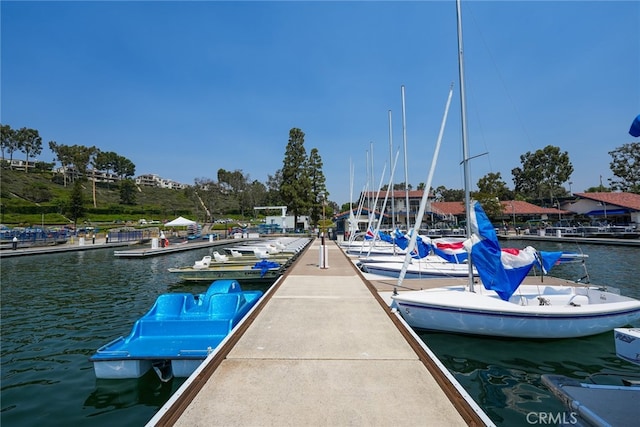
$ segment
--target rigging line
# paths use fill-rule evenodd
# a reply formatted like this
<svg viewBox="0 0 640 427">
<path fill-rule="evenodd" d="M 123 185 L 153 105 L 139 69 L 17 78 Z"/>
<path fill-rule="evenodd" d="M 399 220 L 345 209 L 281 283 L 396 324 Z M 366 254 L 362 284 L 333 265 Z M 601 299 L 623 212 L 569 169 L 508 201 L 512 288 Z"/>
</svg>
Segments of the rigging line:
<svg viewBox="0 0 640 427">
<path fill-rule="evenodd" d="M 445 109 L 438 136 L 435 149 L 425 187 L 426 190 L 423 194 L 411 235 L 409 243 L 407 247 L 404 261 L 398 277 L 398 286 L 401 286 L 404 279 L 409 264 L 412 258 L 411 252 L 416 248 L 417 239 L 420 229 L 421 224 L 426 208 L 429 193 L 432 188 L 432 181 L 443 136 L 453 93 L 453 82 L 450 87 Z"/>
<path fill-rule="evenodd" d="M 384 219 L 384 215 L 390 191 L 394 191 L 390 189 L 393 179 L 398 158 L 400 152 L 398 148 L 390 173 L 390 182 L 387 187 L 385 196 L 380 213 L 379 219 L 376 226 L 374 233 L 374 237 L 371 241 L 374 243 L 380 232 L 380 228 Z M 371 243 L 367 257 L 369 257 L 372 249 L 374 245 Z M 395 251 L 395 244 L 394 249 Z M 393 211 L 392 214 L 393 217 Z"/>
</svg>

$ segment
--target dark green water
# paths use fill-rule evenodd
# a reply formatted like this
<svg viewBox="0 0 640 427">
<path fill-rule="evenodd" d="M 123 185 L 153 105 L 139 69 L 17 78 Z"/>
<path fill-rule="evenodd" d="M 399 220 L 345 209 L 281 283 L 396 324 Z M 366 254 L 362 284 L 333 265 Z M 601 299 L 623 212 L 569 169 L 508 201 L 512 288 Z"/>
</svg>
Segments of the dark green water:
<svg viewBox="0 0 640 427">
<path fill-rule="evenodd" d="M 2 345 L 1 426 L 137 426 L 144 425 L 178 388 L 185 379 L 162 383 L 152 371 L 139 380 L 97 380 L 88 358 L 102 345 L 121 335 L 127 335 L 135 321 L 150 308 L 160 294 L 170 292 L 204 292 L 209 284 L 188 284 L 168 273 L 167 268 L 190 264 L 208 254 L 210 248 L 146 259 L 121 259 L 114 256 L 112 248 L 62 254 L 8 258 L 2 260 L 0 281 L 1 285 Z M 265 290 L 267 286 L 242 285 L 244 289 L 255 288 Z"/>
<path fill-rule="evenodd" d="M 616 356 L 613 333 L 606 333 L 590 337 L 556 340 L 519 340 L 420 332 L 420 336 L 454 375 L 467 391 L 480 405 L 497 426 L 530 426 L 540 419 L 538 413 L 557 415 L 566 410 L 541 382 L 541 374 L 560 374 L 583 381 L 604 384 L 620 384 L 620 377 L 640 379 L 640 367 L 621 360 Z M 586 263 L 591 283 L 616 287 L 624 295 L 640 299 L 640 248 L 634 247 L 564 244 L 545 242 L 511 241 L 508 246 L 522 248 L 530 244 L 540 250 L 583 252 L 590 255 Z M 585 269 L 580 263 L 556 266 L 551 273 L 558 277 L 575 280 L 585 276 Z M 640 405 L 637 412 L 640 418 Z"/>
<path fill-rule="evenodd" d="M 118 336 L 127 334 L 135 321 L 150 308 L 158 295 L 168 292 L 203 292 L 208 284 L 186 284 L 167 272 L 167 268 L 191 263 L 211 251 L 206 249 L 141 260 L 115 258 L 111 249 L 2 259 L 0 269 L 2 331 L 1 340 L 1 425 L 6 426 L 140 426 L 145 424 L 181 385 L 183 379 L 163 383 L 151 372 L 137 380 L 96 380 L 89 358 L 98 347 Z M 556 412 L 564 409 L 539 382 L 542 373 L 558 373 L 581 379 L 594 375 L 604 378 L 611 374 L 640 374 L 639 367 L 616 359 L 612 334 L 579 339 L 550 341 L 501 340 L 424 332 L 421 336 L 495 422 L 501 426 L 527 425 L 526 414 L 530 412 Z M 589 255 L 589 272 L 593 283 L 606 284 L 620 288 L 623 294 L 640 298 L 640 248 L 583 245 L 582 250 Z M 556 275 L 572 279 L 585 275 L 578 265 L 567 265 L 554 271 Z M 536 248 L 554 250 L 558 245 L 536 243 Z M 579 250 L 576 246 L 566 245 L 563 250 Z M 512 242 L 513 247 L 520 247 L 527 242 Z"/>
</svg>

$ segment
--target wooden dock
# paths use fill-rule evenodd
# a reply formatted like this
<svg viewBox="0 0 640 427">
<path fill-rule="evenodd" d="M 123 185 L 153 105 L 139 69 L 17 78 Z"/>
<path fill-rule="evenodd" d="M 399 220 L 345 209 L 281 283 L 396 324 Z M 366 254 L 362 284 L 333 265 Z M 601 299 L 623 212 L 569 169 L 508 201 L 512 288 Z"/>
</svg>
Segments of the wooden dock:
<svg viewBox="0 0 640 427">
<path fill-rule="evenodd" d="M 255 426 L 347 425 L 358 426 L 387 425 L 444 425 L 448 426 L 493 425 L 491 421 L 397 314 L 391 311 L 374 285 L 366 279 L 334 242 L 328 242 L 327 268 L 319 268 L 319 240 L 316 239 L 267 293 L 261 301 L 219 348 L 211 354 L 150 421 L 147 426 L 192 426 L 196 425 Z"/>
</svg>

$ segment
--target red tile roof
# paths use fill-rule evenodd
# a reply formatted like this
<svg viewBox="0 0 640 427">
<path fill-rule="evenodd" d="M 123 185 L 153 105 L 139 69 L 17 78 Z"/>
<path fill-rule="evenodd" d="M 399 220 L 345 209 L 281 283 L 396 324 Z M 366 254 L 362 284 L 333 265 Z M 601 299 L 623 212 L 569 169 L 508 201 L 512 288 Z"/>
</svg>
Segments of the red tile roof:
<svg viewBox="0 0 640 427">
<path fill-rule="evenodd" d="M 460 201 L 455 201 L 451 202 L 431 202 L 432 208 L 436 211 L 444 214 L 463 215 L 465 214 L 465 206 L 464 202 Z"/>
<path fill-rule="evenodd" d="M 555 215 L 568 213 L 568 211 L 556 209 L 557 208 L 547 208 L 538 206 L 524 201 L 519 201 L 516 200 L 512 201 L 501 201 L 502 206 L 504 214 L 513 214 L 515 210 L 515 215 L 539 215 L 548 214 Z"/>
<path fill-rule="evenodd" d="M 386 195 L 386 190 L 381 190 L 378 195 L 378 191 L 370 191 L 362 192 L 361 196 L 374 198 L 377 194 L 382 200 Z M 396 199 L 404 199 L 406 196 L 405 190 L 395 190 L 390 192 L 388 197 L 390 198 L 392 197 Z M 421 199 L 424 193 L 424 190 L 409 190 L 408 194 L 410 199 Z"/>
<path fill-rule="evenodd" d="M 563 210 L 559 210 L 555 208 L 545 208 L 523 201 L 501 201 L 504 215 L 511 215 L 514 213 L 517 215 L 539 215 L 548 214 L 555 215 L 568 213 L 568 211 Z M 446 214 L 461 215 L 465 214 L 463 202 L 458 201 L 454 202 L 432 202 L 431 204 L 434 210 Z"/>
<path fill-rule="evenodd" d="M 625 192 L 591 192 L 587 193 L 574 193 L 575 196 L 600 202 L 640 211 L 640 194 L 629 193 Z"/>
</svg>

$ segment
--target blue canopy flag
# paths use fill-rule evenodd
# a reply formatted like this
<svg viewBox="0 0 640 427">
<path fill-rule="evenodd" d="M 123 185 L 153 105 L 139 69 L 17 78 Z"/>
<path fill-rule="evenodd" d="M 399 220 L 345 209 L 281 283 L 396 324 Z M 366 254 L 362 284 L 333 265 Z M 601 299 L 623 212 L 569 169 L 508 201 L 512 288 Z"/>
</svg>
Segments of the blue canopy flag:
<svg viewBox="0 0 640 427">
<path fill-rule="evenodd" d="M 639 137 L 640 135 L 640 115 L 638 115 L 634 120 L 629 131 L 630 134 L 635 137 Z"/>
<path fill-rule="evenodd" d="M 494 227 L 487 217 L 480 204 L 476 201 L 472 206 L 470 224 L 472 228 L 472 235 L 465 243 L 465 248 L 470 246 L 472 259 L 485 288 L 494 291 L 505 301 L 509 299 L 529 272 L 534 264 L 540 265 L 538 257 L 542 258 L 542 266 L 547 272 L 558 260 L 563 252 L 544 252 L 538 253 L 531 246 L 524 249 L 501 249 Z"/>
<path fill-rule="evenodd" d="M 412 258 L 417 259 L 426 258 L 424 257 L 428 256 L 431 250 L 431 246 L 429 242 L 425 242 L 418 234 L 416 241 L 416 245 L 411 253 Z M 410 239 L 410 234 L 404 234 L 398 229 L 394 232 L 395 238 L 395 242 L 397 246 L 404 250 L 408 247 Z M 411 234 L 413 231 L 411 229 Z"/>
</svg>

